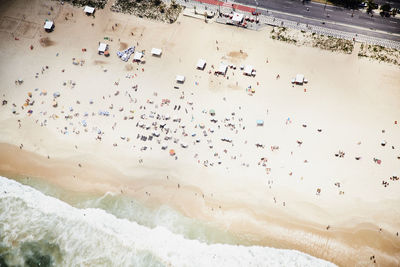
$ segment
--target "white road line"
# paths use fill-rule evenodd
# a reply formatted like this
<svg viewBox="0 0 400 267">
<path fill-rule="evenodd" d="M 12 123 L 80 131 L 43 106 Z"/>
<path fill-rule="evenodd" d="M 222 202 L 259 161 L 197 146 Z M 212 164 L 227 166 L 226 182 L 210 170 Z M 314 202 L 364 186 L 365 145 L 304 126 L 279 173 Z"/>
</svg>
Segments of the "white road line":
<svg viewBox="0 0 400 267">
<path fill-rule="evenodd" d="M 395 21 L 390 21 L 388 22 L 397 24 L 399 22 Z"/>
</svg>

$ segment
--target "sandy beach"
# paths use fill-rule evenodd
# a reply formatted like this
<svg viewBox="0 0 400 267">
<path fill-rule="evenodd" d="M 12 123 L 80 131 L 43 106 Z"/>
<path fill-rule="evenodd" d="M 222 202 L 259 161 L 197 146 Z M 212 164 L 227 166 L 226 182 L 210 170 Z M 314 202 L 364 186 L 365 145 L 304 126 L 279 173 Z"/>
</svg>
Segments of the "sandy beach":
<svg viewBox="0 0 400 267">
<path fill-rule="evenodd" d="M 215 223 L 223 230 L 248 239 L 251 244 L 298 250 L 343 266 L 398 266 L 400 262 L 400 76 L 399 66 L 358 58 L 359 42 L 351 55 L 325 51 L 310 47 L 300 47 L 273 40 L 269 37 L 270 27 L 255 31 L 180 16 L 177 22 L 168 24 L 110 11 L 111 1 L 93 16 L 86 16 L 82 9 L 58 2 L 40 0 L 26 1 L 19 0 L 0 2 L 0 144 L 0 175 L 35 177 L 71 191 L 126 194 L 152 207 L 168 205 L 191 218 Z M 144 53 L 143 63 L 123 62 L 115 53 L 131 46 Z M 225 76 L 213 74 L 222 63 L 234 65 Z M 295 86 L 290 82 L 299 73 L 304 74 L 309 83 Z M 256 71 L 255 77 L 243 75 L 240 65 L 252 65 Z M 43 30 L 44 19 L 54 19 L 55 29 L 50 34 Z M 99 42 L 108 43 L 110 56 L 98 55 Z M 204 71 L 195 69 L 199 58 L 207 61 Z M 162 57 L 151 56 L 151 48 L 162 48 Z M 182 85 L 175 81 L 176 74 L 186 76 Z M 257 125 L 257 120 L 263 120 L 263 126 Z"/>
</svg>

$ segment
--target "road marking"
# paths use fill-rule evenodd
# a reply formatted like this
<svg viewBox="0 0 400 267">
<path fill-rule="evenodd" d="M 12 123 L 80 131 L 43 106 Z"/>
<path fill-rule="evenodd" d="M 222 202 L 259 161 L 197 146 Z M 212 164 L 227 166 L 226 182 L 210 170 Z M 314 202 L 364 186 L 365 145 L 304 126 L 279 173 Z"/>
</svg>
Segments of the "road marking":
<svg viewBox="0 0 400 267">
<path fill-rule="evenodd" d="M 396 23 L 397 24 L 399 22 L 393 21 L 388 21 L 391 23 Z"/>
</svg>

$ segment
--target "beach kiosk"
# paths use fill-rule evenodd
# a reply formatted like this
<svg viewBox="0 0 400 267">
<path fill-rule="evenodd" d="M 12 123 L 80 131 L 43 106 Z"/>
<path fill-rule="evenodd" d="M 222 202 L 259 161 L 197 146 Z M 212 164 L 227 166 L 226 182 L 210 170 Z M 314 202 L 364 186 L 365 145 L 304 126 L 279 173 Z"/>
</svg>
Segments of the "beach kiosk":
<svg viewBox="0 0 400 267">
<path fill-rule="evenodd" d="M 243 23 L 242 22 L 244 17 L 243 14 L 238 13 L 234 12 L 233 14 L 232 21 L 237 24 Z"/>
<path fill-rule="evenodd" d="M 155 56 L 160 57 L 162 53 L 162 50 L 158 48 L 152 48 L 151 53 L 154 57 Z"/>
<path fill-rule="evenodd" d="M 139 52 L 135 52 L 133 61 L 136 62 L 140 62 L 143 56 L 143 53 Z"/>
<path fill-rule="evenodd" d="M 98 52 L 101 56 L 102 55 L 104 54 L 108 47 L 108 45 L 104 43 L 99 43 Z"/>
<path fill-rule="evenodd" d="M 217 72 L 215 73 L 220 74 L 225 76 L 228 68 L 228 65 L 227 65 L 223 63 L 221 63 Z"/>
<path fill-rule="evenodd" d="M 246 65 L 244 69 L 244 70 L 243 74 L 247 76 L 252 76 L 254 71 L 254 68 L 250 65 Z"/>
<path fill-rule="evenodd" d="M 54 25 L 53 21 L 46 21 L 44 27 L 44 28 L 46 32 L 50 32 L 53 31 L 55 26 Z"/>
<path fill-rule="evenodd" d="M 196 67 L 197 67 L 197 69 L 201 70 L 205 70 L 204 69 L 206 65 L 206 61 L 202 59 L 199 59 L 199 60 Z"/>
<path fill-rule="evenodd" d="M 85 14 L 89 16 L 93 14 L 94 14 L 95 10 L 95 9 L 94 7 L 86 6 L 85 5 L 84 12 L 87 13 Z"/>
<path fill-rule="evenodd" d="M 185 77 L 181 75 L 177 75 L 176 78 L 177 83 L 184 83 L 185 79 Z"/>
</svg>

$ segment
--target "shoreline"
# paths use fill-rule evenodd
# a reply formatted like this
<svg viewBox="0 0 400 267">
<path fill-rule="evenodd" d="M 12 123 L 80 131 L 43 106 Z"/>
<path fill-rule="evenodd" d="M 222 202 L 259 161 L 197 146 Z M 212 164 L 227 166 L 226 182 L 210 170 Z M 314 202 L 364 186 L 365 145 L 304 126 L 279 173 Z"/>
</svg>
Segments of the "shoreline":
<svg viewBox="0 0 400 267">
<path fill-rule="evenodd" d="M 340 227 L 334 226 L 328 231 L 324 229 L 324 225 L 320 225 L 316 222 L 310 225 L 310 221 L 302 220 L 298 217 L 292 217 L 289 221 L 285 214 L 280 214 L 275 211 L 273 215 L 260 214 L 259 208 L 253 209 L 245 204 L 231 203 L 227 199 L 223 206 L 231 206 L 233 210 L 223 209 L 224 216 L 215 216 L 206 208 L 215 207 L 216 203 L 212 200 L 201 203 L 194 201 L 190 193 L 199 192 L 199 188 L 181 186 L 179 190 L 174 186 L 170 186 L 157 179 L 150 180 L 127 177 L 117 171 L 106 168 L 99 171 L 98 167 L 94 168 L 89 165 L 85 166 L 85 178 L 86 182 L 73 185 L 68 181 L 62 181 L 64 172 L 70 170 L 79 171 L 79 167 L 71 167 L 71 161 L 64 159 L 52 159 L 47 163 L 47 158 L 22 150 L 17 147 L 2 143 L 0 147 L 1 155 L 8 155 L 0 158 L 0 174 L 5 177 L 20 176 L 31 176 L 66 190 L 70 190 L 81 193 L 100 194 L 111 192 L 128 196 L 140 201 L 150 208 L 156 208 L 160 205 L 167 205 L 188 217 L 205 222 L 215 222 L 221 231 L 228 231 L 235 236 L 246 239 L 252 245 L 268 246 L 276 248 L 293 249 L 321 258 L 342 266 L 360 264 L 362 259 L 372 253 L 384 263 L 395 262 L 396 252 L 400 249 L 400 244 L 396 244 L 398 239 L 389 233 L 376 231 L 377 225 L 369 224 L 360 225 L 356 224 Z M 168 199 L 168 191 L 176 195 L 174 200 Z M 102 181 L 92 188 L 94 178 Z M 378 236 L 381 240 L 378 244 L 373 242 Z M 121 191 L 121 184 L 129 189 Z M 144 192 L 151 192 L 151 199 Z M 247 218 L 245 223 L 241 221 L 243 217 Z M 184 201 L 184 206 L 178 205 Z M 328 241 L 329 249 L 325 246 Z M 361 250 L 359 246 L 365 246 Z M 15 160 L 17 156 L 19 160 Z"/>
</svg>

